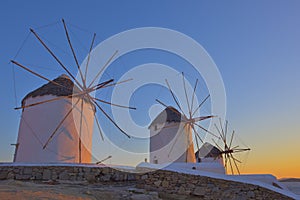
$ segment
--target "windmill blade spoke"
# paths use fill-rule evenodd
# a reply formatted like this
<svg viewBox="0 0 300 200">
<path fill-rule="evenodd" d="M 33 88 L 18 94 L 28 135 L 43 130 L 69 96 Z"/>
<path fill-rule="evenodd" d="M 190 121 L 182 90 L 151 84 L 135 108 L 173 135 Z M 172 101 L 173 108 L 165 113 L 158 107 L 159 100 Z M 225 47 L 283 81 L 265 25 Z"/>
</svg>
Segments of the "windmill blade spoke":
<svg viewBox="0 0 300 200">
<path fill-rule="evenodd" d="M 85 70 L 85 75 L 84 73 L 85 80 L 86 80 L 88 68 L 90 60 L 90 56 L 94 43 L 96 35 L 96 33 L 94 33 L 93 37 L 89 51 L 86 65 Z"/>
<path fill-rule="evenodd" d="M 67 118 L 71 113 L 73 110 L 77 105 L 80 99 L 81 98 L 79 98 L 76 103 L 75 103 L 64 117 L 60 122 L 53 132 L 52 133 L 46 142 L 43 147 L 44 150 L 52 139 L 54 135 L 55 135 L 57 131 L 61 126 Z"/>
<path fill-rule="evenodd" d="M 58 83 L 43 76 L 33 71 L 21 64 L 16 61 L 12 60 L 11 61 L 12 63 L 18 66 L 31 73 L 38 77 L 54 84 L 69 90 L 70 89 Z"/>
<path fill-rule="evenodd" d="M 210 96 L 209 94 L 198 106 L 194 111 L 192 114 L 192 118 L 195 114 L 201 107 L 206 101 Z"/>
<path fill-rule="evenodd" d="M 112 122 L 115 126 L 116 127 L 125 135 L 129 138 L 131 137 L 125 132 L 125 131 L 121 129 L 113 119 L 105 112 L 95 100 L 92 100 L 94 103 L 105 116 Z"/>
<path fill-rule="evenodd" d="M 184 72 L 182 72 L 182 77 L 184 89 L 184 91 L 187 103 L 189 113 L 190 119 L 192 117 L 191 108 L 189 104 L 189 101 L 186 89 L 186 85 L 184 76 Z"/>
<path fill-rule="evenodd" d="M 223 140 L 222 134 L 221 133 L 219 129 L 215 123 L 214 125 L 217 131 L 222 139 Z"/>
<path fill-rule="evenodd" d="M 232 159 L 236 169 L 238 173 L 238 175 L 240 175 L 240 171 L 236 162 L 237 159 L 234 158 L 232 154 L 230 154 L 230 155 Z"/>
<path fill-rule="evenodd" d="M 248 148 L 244 149 L 233 149 L 235 153 L 243 152 L 246 151 L 250 151 L 250 149 Z"/>
<path fill-rule="evenodd" d="M 102 141 L 104 141 L 104 137 L 102 132 L 101 129 L 98 119 L 96 113 L 95 114 L 95 120 L 100 134 Z"/>
<path fill-rule="evenodd" d="M 130 109 L 135 110 L 137 109 L 134 107 L 125 106 L 117 104 L 112 103 L 107 101 L 102 100 L 98 98 L 93 98 L 93 99 L 106 104 L 118 107 Z"/>
<path fill-rule="evenodd" d="M 192 121 L 197 122 L 201 121 L 215 117 L 216 116 L 210 115 L 212 116 L 206 116 L 196 117 L 191 119 Z"/>
<path fill-rule="evenodd" d="M 198 81 L 198 79 L 196 79 L 196 81 L 193 92 L 192 96 L 191 107 L 191 112 L 193 109 L 193 105 L 194 101 L 195 93 L 197 87 Z M 192 117 L 192 116 L 191 115 L 191 117 Z"/>
<path fill-rule="evenodd" d="M 217 138 L 221 138 L 219 137 L 210 131 L 208 130 L 196 123 L 192 123 L 195 125 L 206 132 Z"/>
<path fill-rule="evenodd" d="M 84 88 L 82 86 L 76 79 L 72 74 L 64 65 L 52 51 L 43 41 L 36 32 L 32 29 L 30 29 L 30 30 L 42 45 L 51 55 L 59 64 L 68 74 L 76 83 L 83 91 Z"/>
<path fill-rule="evenodd" d="M 99 131 L 102 141 L 104 141 L 103 133 L 102 133 L 99 121 L 98 122 L 98 118 L 95 111 L 94 114 L 94 115 L 97 127 Z M 89 94 L 88 97 L 91 102 L 93 102 L 92 99 L 92 98 Z"/>
<path fill-rule="evenodd" d="M 109 64 L 118 52 L 118 50 L 114 52 L 114 53 L 108 60 L 96 75 L 89 85 L 88 87 L 91 87 L 92 85 L 102 72 Z"/>
<path fill-rule="evenodd" d="M 228 122 L 229 121 L 225 120 L 225 127 L 224 134 L 227 141 L 227 134 Z"/>
<path fill-rule="evenodd" d="M 166 104 L 161 101 L 157 99 L 155 100 L 162 105 L 167 108 L 171 108 L 169 109 L 175 112 L 180 115 L 182 114 L 177 110 L 172 107 L 168 107 Z"/>
<path fill-rule="evenodd" d="M 97 162 L 96 163 L 96 164 L 100 164 L 109 159 L 113 157 L 110 155 L 109 156 Z"/>
<path fill-rule="evenodd" d="M 239 163 L 243 163 L 241 161 L 234 157 L 232 153 L 230 153 L 230 154 L 232 158 L 233 159 L 237 162 Z"/>
<path fill-rule="evenodd" d="M 235 145 L 232 149 L 231 147 L 232 150 L 239 148 L 239 145 L 238 145 L 236 147 Z"/>
<path fill-rule="evenodd" d="M 227 145 L 226 140 L 226 136 L 224 132 L 221 120 L 221 118 L 219 118 L 219 120 L 221 132 L 223 136 L 224 140 L 224 144 Z"/>
<path fill-rule="evenodd" d="M 162 105 L 167 108 L 168 106 L 164 103 L 161 101 L 157 99 L 155 99 L 156 101 Z M 179 113 L 178 110 L 177 113 Z M 175 109 L 174 108 L 174 110 L 175 110 Z"/>
<path fill-rule="evenodd" d="M 229 147 L 230 148 L 231 148 L 233 140 L 233 139 L 235 132 L 234 130 L 231 136 Z"/>
<path fill-rule="evenodd" d="M 195 134 L 199 139 L 202 143 L 203 145 L 204 143 L 202 139 L 199 134 L 194 127 L 193 125 L 192 128 Z"/>
<path fill-rule="evenodd" d="M 222 150 L 222 149 L 213 138 L 212 140 L 217 147 L 218 147 L 221 152 Z"/>
<path fill-rule="evenodd" d="M 15 110 L 22 109 L 38 105 L 54 101 L 62 99 L 66 99 L 71 97 L 74 95 L 70 95 L 68 96 L 61 96 L 47 100 L 39 102 L 34 103 L 19 107 L 14 108 Z"/>
<path fill-rule="evenodd" d="M 108 84 L 103 86 L 102 88 L 105 88 L 117 85 L 127 82 L 133 80 L 132 78 L 130 79 L 126 79 L 128 80 L 121 81 L 114 83 Z"/>
<path fill-rule="evenodd" d="M 231 170 L 232 176 L 234 173 L 234 172 L 232 164 L 231 159 L 228 154 L 226 154 L 228 158 Z"/>
<path fill-rule="evenodd" d="M 80 75 L 84 88 L 86 88 L 85 80 L 83 76 L 82 72 L 80 68 L 80 66 L 77 59 L 76 54 L 73 48 L 70 38 L 66 24 L 63 18 L 62 20 L 64 28 L 68 43 L 72 52 L 77 68 L 79 71 Z"/>
<path fill-rule="evenodd" d="M 225 131 L 224 130 L 223 126 L 222 125 L 221 118 L 219 118 L 219 120 L 221 131 L 223 135 L 223 139 L 226 151 L 227 150 L 231 149 L 228 147 L 227 140 L 227 136 Z"/>
<path fill-rule="evenodd" d="M 88 90 L 97 90 L 101 88 L 104 88 L 112 82 L 114 81 L 114 79 L 110 79 L 110 80 L 103 82 L 94 86 L 87 89 Z"/>
<path fill-rule="evenodd" d="M 215 123 L 214 125 L 215 127 L 220 136 L 220 137 L 224 144 L 225 144 L 225 140 L 223 135 L 221 131 L 219 129 Z"/>
<path fill-rule="evenodd" d="M 182 109 L 180 106 L 180 105 L 175 96 L 173 92 L 174 91 L 172 91 L 167 79 L 165 79 L 166 83 L 171 94 L 173 98 L 173 99 L 180 110 L 185 117 L 186 118 L 187 118 Z"/>
</svg>

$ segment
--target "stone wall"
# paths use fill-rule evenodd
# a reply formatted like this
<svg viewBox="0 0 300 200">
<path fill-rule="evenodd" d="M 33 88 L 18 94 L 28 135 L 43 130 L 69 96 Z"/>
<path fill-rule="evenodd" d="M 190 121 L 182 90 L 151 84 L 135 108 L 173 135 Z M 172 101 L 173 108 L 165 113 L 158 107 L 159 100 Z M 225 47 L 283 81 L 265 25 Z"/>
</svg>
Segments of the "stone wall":
<svg viewBox="0 0 300 200">
<path fill-rule="evenodd" d="M 87 181 L 91 183 L 96 182 L 124 181 L 136 181 L 137 177 L 135 174 L 119 171 L 112 168 L 106 167 L 91 167 L 69 166 L 5 166 L 7 167 L 0 166 L 0 180 L 8 179 L 23 180 L 58 180 L 81 181 Z"/>
<path fill-rule="evenodd" d="M 159 170 L 152 173 L 147 173 L 147 178 L 144 179 L 142 184 L 138 184 L 138 188 L 139 187 L 150 190 L 172 194 L 187 195 L 193 196 L 197 197 L 201 199 L 234 199 L 238 200 L 247 199 L 281 199 L 292 199 L 283 195 L 259 186 L 243 183 L 219 179 L 212 178 L 203 176 L 198 176 L 186 174 L 179 173 L 168 171 Z M 168 197 L 172 197 L 170 194 Z"/>
<path fill-rule="evenodd" d="M 0 166 L 0 180 L 10 179 L 23 180 L 35 180 L 39 181 L 44 180 L 57 180 L 80 181 L 86 181 L 90 183 L 102 183 L 107 184 L 119 182 L 135 183 L 136 187 L 159 192 L 160 196 L 172 199 L 178 198 L 178 195 L 189 196 L 189 199 L 193 198 L 212 199 L 292 199 L 283 195 L 262 187 L 254 185 L 237 182 L 218 179 L 208 177 L 185 174 L 162 170 L 158 170 L 153 172 L 142 173 L 132 173 L 120 171 L 108 167 L 61 166 Z"/>
</svg>

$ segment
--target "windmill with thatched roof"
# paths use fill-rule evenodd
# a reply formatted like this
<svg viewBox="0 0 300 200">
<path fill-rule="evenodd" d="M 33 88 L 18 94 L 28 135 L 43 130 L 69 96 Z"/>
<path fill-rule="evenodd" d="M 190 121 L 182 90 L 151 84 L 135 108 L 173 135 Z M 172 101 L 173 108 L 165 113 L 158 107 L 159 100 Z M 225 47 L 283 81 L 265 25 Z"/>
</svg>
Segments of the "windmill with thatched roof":
<svg viewBox="0 0 300 200">
<path fill-rule="evenodd" d="M 22 105 L 23 109 L 21 117 L 17 142 L 18 146 L 15 156 L 15 162 L 78 162 L 80 156 L 82 163 L 90 163 L 91 159 L 92 137 L 95 107 L 89 99 L 84 99 L 82 112 L 78 105 L 73 108 L 73 101 L 79 101 L 81 97 L 69 97 L 73 94 L 80 91 L 74 84 L 67 75 L 62 75 L 52 81 L 64 86 L 63 88 L 50 82 L 31 92 L 24 97 L 22 101 Z M 58 100 L 40 104 L 38 103 L 51 100 L 54 98 L 58 98 Z M 68 114 L 71 109 L 73 111 Z M 81 127 L 77 126 L 81 123 Z M 78 149 L 82 149 L 79 153 Z M 82 123 L 81 121 L 81 116 L 82 114 Z M 63 119 L 67 116 L 65 120 Z"/>
<path fill-rule="evenodd" d="M 60 162 L 91 163 L 91 154 L 92 140 L 93 124 L 95 120 L 102 138 L 103 138 L 97 117 L 96 111 L 100 111 L 115 126 L 125 135 L 129 138 L 131 137 L 120 128 L 112 118 L 105 112 L 100 103 L 131 109 L 135 108 L 119 105 L 94 97 L 91 93 L 101 89 L 121 83 L 122 82 L 114 83 L 113 79 L 108 80 L 100 83 L 95 83 L 101 73 L 117 53 L 117 51 L 110 57 L 103 67 L 100 67 L 99 72 L 95 75 L 91 81 L 87 82 L 87 75 L 90 56 L 96 35 L 94 34 L 88 55 L 86 65 L 80 66 L 71 42 L 66 23 L 62 20 L 67 40 L 80 76 L 78 80 L 63 63 L 53 52 L 33 29 L 29 29 L 39 42 L 57 62 L 60 67 L 67 73 L 53 80 L 51 80 L 14 60 L 10 61 L 15 65 L 48 82 L 48 83 L 37 89 L 29 93 L 22 101 L 22 105 L 16 109 L 22 109 L 22 114 L 16 147 L 14 161 L 17 162 Z M 85 71 L 81 68 L 85 66 Z"/>
<path fill-rule="evenodd" d="M 150 163 L 157 163 L 180 162 L 195 163 L 196 161 L 193 138 L 193 132 L 197 146 L 197 149 L 199 149 L 198 139 L 203 143 L 203 141 L 195 128 L 199 128 L 213 135 L 215 135 L 197 123 L 203 120 L 209 119 L 215 116 L 210 115 L 206 116 L 195 116 L 197 112 L 209 97 L 209 95 L 198 105 L 194 106 L 195 91 L 197 86 L 198 80 L 196 82 L 193 93 L 191 98 L 189 100 L 186 89 L 184 75 L 182 72 L 183 84 L 183 89 L 185 93 L 189 113 L 185 114 L 180 104 L 176 98 L 174 94 L 168 81 L 166 80 L 167 85 L 170 93 L 179 110 L 178 110 L 171 106 L 167 106 L 166 104 L 161 101 L 157 99 L 156 101 L 165 107 L 165 108 L 152 122 L 149 127 L 150 131 Z"/>
</svg>

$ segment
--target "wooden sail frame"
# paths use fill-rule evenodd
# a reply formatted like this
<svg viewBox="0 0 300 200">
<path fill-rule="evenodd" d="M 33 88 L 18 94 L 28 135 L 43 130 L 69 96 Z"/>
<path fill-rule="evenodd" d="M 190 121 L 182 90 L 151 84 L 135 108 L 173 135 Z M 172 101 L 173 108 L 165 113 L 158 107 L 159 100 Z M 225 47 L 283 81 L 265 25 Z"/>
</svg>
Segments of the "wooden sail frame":
<svg viewBox="0 0 300 200">
<path fill-rule="evenodd" d="M 185 127 L 189 126 L 191 131 L 193 132 L 197 147 L 197 150 L 199 150 L 199 139 L 203 144 L 203 140 L 195 127 L 197 127 L 203 130 L 213 136 L 217 138 L 219 138 L 218 136 L 197 123 L 198 122 L 215 117 L 214 115 L 202 116 L 195 116 L 196 113 L 207 100 L 210 96 L 211 95 L 209 95 L 201 101 L 201 102 L 194 110 L 194 100 L 196 95 L 195 94 L 197 87 L 198 83 L 198 79 L 196 79 L 192 95 L 192 97 L 191 101 L 189 100 L 186 88 L 184 73 L 182 71 L 182 75 L 183 89 L 185 94 L 185 98 L 187 103 L 188 109 L 188 114 L 185 114 L 174 94 L 169 83 L 167 79 L 165 79 L 166 84 L 171 95 L 175 103 L 179 109 L 179 112 L 178 110 L 168 106 L 160 100 L 156 99 L 157 102 L 167 108 L 171 109 L 178 114 L 184 118 L 180 122 L 184 124 L 183 125 L 179 131 L 179 134 L 177 134 L 168 154 L 168 156 L 170 155 L 179 137 L 184 131 Z M 166 126 L 163 128 L 170 128 L 178 125 L 171 125 L 170 126 Z"/>
<path fill-rule="evenodd" d="M 222 121 L 219 117 L 219 128 L 215 123 L 214 125 L 217 131 L 218 132 L 223 145 L 224 146 L 220 145 L 214 140 L 213 141 L 217 148 L 219 148 L 220 152 L 220 156 L 222 156 L 224 160 L 223 160 L 226 173 L 231 173 L 232 175 L 236 174 L 240 175 L 240 171 L 238 163 L 239 164 L 243 163 L 235 157 L 234 154 L 250 151 L 251 149 L 247 147 L 248 148 L 241 148 L 238 144 L 237 146 L 233 146 L 233 142 L 235 134 L 235 133 L 234 129 L 229 137 L 228 132 L 228 122 L 226 119 L 224 127 L 222 124 Z"/>
<path fill-rule="evenodd" d="M 66 37 L 71 51 L 78 71 L 79 71 L 80 77 L 80 81 L 76 79 L 75 77 L 55 54 L 46 44 L 36 32 L 36 31 L 30 28 L 30 31 L 36 38 L 39 42 L 56 61 L 60 66 L 69 76 L 74 83 L 74 85 L 78 86 L 80 90 L 79 92 L 72 91 L 72 95 L 56 97 L 48 100 L 38 102 L 28 105 L 23 105 L 14 109 L 22 109 L 55 101 L 62 99 L 75 98 L 75 97 L 79 99 L 76 102 L 67 113 L 54 130 L 46 142 L 43 146 L 43 149 L 47 148 L 47 146 L 51 141 L 53 137 L 57 132 L 63 123 L 68 117 L 76 105 L 80 103 L 80 125 L 78 151 L 79 149 L 79 158 L 78 162 L 81 163 L 81 142 L 83 115 L 83 103 L 86 98 L 89 102 L 96 108 L 94 117 L 102 139 L 103 141 L 104 139 L 96 113 L 97 109 L 101 111 L 108 120 L 120 131 L 130 139 L 130 135 L 120 128 L 118 125 L 98 103 L 102 103 L 123 108 L 131 109 L 135 109 L 137 108 L 121 105 L 116 104 L 96 98 L 91 96 L 91 93 L 98 90 L 103 88 L 110 87 L 129 81 L 129 80 L 118 82 L 114 82 L 114 79 L 111 79 L 98 84 L 93 84 L 97 79 L 101 73 L 111 62 L 116 55 L 118 51 L 116 50 L 114 54 L 108 59 L 104 66 L 102 66 L 97 74 L 89 84 L 86 83 L 87 72 L 89 64 L 91 51 L 92 51 L 96 35 L 94 33 L 92 40 L 89 51 L 84 73 L 79 64 L 75 51 L 73 47 L 66 23 L 63 18 L 62 21 Z M 13 64 L 42 79 L 52 83 L 60 87 L 66 88 L 65 86 L 47 78 L 14 60 L 10 60 Z"/>
</svg>

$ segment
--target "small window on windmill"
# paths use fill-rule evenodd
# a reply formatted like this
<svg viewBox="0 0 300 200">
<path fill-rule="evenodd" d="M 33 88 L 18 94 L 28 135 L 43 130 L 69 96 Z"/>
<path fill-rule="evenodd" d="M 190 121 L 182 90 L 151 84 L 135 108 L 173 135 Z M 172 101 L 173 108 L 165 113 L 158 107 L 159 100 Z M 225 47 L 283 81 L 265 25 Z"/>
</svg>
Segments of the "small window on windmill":
<svg viewBox="0 0 300 200">
<path fill-rule="evenodd" d="M 155 132 L 157 129 L 158 131 L 158 128 L 156 124 L 154 127 Z"/>
<path fill-rule="evenodd" d="M 156 156 L 154 156 L 154 164 L 158 164 L 158 160 Z"/>
</svg>

